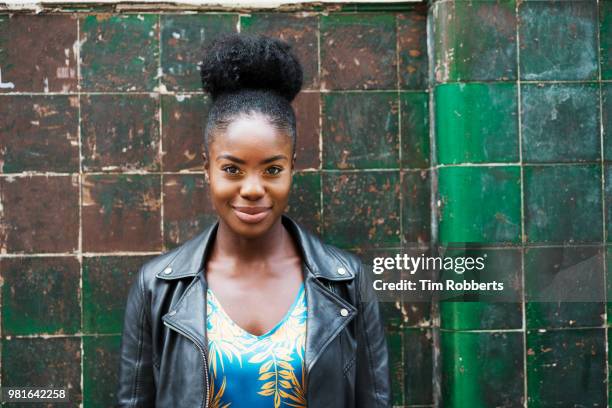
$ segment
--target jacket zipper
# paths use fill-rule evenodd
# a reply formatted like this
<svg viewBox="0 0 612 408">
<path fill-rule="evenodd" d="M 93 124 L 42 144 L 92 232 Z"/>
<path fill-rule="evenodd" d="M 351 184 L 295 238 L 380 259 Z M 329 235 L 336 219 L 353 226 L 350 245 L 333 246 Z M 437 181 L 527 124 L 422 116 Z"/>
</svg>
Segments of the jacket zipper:
<svg viewBox="0 0 612 408">
<path fill-rule="evenodd" d="M 204 350 L 199 346 L 198 342 L 185 332 L 177 327 L 171 325 L 164 321 L 164 325 L 178 332 L 191 340 L 196 346 L 199 350 L 203 358 L 204 362 L 204 375 L 206 387 L 206 396 L 203 401 L 202 408 L 208 408 L 208 404 L 210 389 L 208 371 L 208 365 L 206 356 Z"/>
</svg>

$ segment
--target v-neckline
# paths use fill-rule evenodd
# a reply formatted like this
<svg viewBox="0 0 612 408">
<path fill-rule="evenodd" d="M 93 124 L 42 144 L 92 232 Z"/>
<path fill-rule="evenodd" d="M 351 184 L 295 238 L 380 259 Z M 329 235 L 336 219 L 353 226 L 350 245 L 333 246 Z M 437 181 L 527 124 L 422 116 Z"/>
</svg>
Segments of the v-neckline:
<svg viewBox="0 0 612 408">
<path fill-rule="evenodd" d="M 236 323 L 226 312 L 218 298 L 215 296 L 213 290 L 207 287 L 208 294 L 213 298 L 219 312 L 234 326 L 238 328 L 241 332 L 254 339 L 259 340 L 268 337 L 274 333 L 277 329 L 281 327 L 284 322 L 291 316 L 299 301 L 304 290 L 304 282 L 302 282 L 299 289 L 297 294 L 288 310 L 279 322 L 268 331 L 260 335 L 256 335 L 246 330 Z"/>
</svg>

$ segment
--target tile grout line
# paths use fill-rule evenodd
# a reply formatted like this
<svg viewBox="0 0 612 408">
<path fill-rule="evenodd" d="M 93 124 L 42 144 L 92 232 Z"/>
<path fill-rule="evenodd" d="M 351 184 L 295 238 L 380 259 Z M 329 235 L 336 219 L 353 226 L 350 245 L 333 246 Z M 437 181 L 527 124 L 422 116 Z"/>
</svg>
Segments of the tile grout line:
<svg viewBox="0 0 612 408">
<path fill-rule="evenodd" d="M 162 82 L 163 70 L 161 60 L 162 60 L 161 33 L 161 15 L 158 14 L 157 28 L 158 32 L 158 70 L 157 74 L 158 78 L 158 114 L 159 144 L 158 153 L 159 157 L 160 179 L 160 223 L 161 245 L 161 251 L 165 251 L 164 226 L 164 189 L 163 142 L 162 104 L 163 94 Z"/>
<path fill-rule="evenodd" d="M 521 277 L 522 299 L 521 303 L 522 319 L 522 323 L 521 332 L 523 337 L 522 342 L 523 350 L 523 404 L 525 408 L 528 408 L 528 379 L 527 356 L 527 327 L 526 304 L 525 271 L 525 250 L 526 248 L 524 198 L 524 167 L 522 151 L 522 123 L 521 114 L 522 110 L 521 97 L 521 88 L 520 51 L 520 14 L 519 9 L 521 1 L 515 3 L 515 11 L 516 27 L 515 31 L 516 45 L 516 67 L 517 77 L 516 81 L 517 89 L 517 130 L 519 154 L 520 188 L 521 238 L 520 260 L 521 264 Z"/>
<path fill-rule="evenodd" d="M 83 186 L 84 182 L 82 157 L 82 134 L 81 125 L 82 121 L 81 108 L 81 66 L 80 62 L 81 56 L 80 27 L 80 17 L 77 15 L 76 21 L 77 41 L 74 49 L 77 67 L 77 115 L 78 119 L 77 124 L 77 135 L 79 154 L 79 172 L 78 176 L 79 198 L 79 225 L 78 248 L 78 259 L 80 267 L 79 281 L 81 318 L 80 325 L 80 343 L 81 359 L 80 364 L 81 368 L 80 373 L 80 382 L 82 397 L 80 407 L 84 406 L 85 395 L 84 384 L 84 364 L 85 360 L 84 355 L 84 339 L 83 335 L 84 321 L 84 303 L 83 280 L 84 269 L 83 266 L 83 218 L 82 214 L 83 202 Z"/>
<path fill-rule="evenodd" d="M 318 168 L 319 184 L 320 191 L 319 192 L 320 217 L 319 221 L 320 233 L 322 237 L 324 234 L 324 205 L 323 182 L 323 125 L 323 106 L 322 89 L 321 66 L 321 17 L 320 14 L 317 18 L 317 68 L 319 100 L 319 115 L 318 119 L 319 125 L 319 138 L 318 142 L 319 150 L 319 164 Z"/>
</svg>

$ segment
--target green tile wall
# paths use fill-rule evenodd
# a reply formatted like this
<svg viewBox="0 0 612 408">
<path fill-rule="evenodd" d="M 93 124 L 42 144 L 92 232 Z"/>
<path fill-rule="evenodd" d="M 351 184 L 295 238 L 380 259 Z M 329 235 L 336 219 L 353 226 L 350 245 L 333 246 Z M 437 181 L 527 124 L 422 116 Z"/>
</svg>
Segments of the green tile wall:
<svg viewBox="0 0 612 408">
<path fill-rule="evenodd" d="M 125 292 L 143 262 L 186 241 L 215 218 L 200 164 L 203 124 L 211 102 L 201 91 L 198 68 L 201 50 L 218 34 L 240 31 L 279 36 L 292 44 L 304 65 L 304 89 L 293 103 L 298 119 L 298 163 L 288 213 L 329 241 L 370 261 L 376 256 L 443 251 L 451 257 L 488 255 L 486 270 L 462 276 L 479 281 L 499 280 L 508 285 L 512 299 L 496 303 L 485 293 L 428 303 L 401 296 L 381 304 L 391 356 L 394 407 L 609 407 L 609 335 L 611 283 L 612 151 L 612 2 L 605 0 L 432 0 L 417 4 L 377 3 L 337 6 L 303 6 L 294 11 L 180 10 L 77 11 L 60 7 L 51 13 L 0 12 L 0 296 L 2 334 L 0 386 L 58 383 L 70 387 L 72 406 L 107 407 L 114 403 Z"/>
</svg>

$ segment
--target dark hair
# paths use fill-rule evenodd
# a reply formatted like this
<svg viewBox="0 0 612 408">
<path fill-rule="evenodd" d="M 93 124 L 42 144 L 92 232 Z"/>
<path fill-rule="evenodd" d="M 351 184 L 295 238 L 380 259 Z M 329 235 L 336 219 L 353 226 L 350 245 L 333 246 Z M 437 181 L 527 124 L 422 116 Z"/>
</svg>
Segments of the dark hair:
<svg viewBox="0 0 612 408">
<path fill-rule="evenodd" d="M 296 128 L 296 121 L 291 102 L 302 88 L 303 74 L 301 64 L 292 51 L 290 45 L 282 40 L 254 34 L 229 34 L 215 40 L 205 53 L 200 69 L 203 90 L 211 94 L 212 105 L 209 111 L 205 132 L 205 148 L 207 153 L 210 140 L 217 131 L 226 129 L 229 124 L 240 116 L 255 113 L 263 114 L 275 128 L 288 133 L 295 152 Z"/>
</svg>

